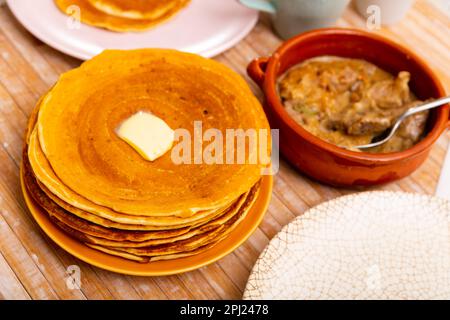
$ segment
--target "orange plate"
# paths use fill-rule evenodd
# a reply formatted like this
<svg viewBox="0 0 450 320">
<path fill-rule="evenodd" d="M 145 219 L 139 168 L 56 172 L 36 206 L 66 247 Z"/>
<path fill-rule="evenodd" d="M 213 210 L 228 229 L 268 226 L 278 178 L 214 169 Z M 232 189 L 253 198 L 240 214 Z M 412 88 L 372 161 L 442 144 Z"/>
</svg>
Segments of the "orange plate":
<svg viewBox="0 0 450 320">
<path fill-rule="evenodd" d="M 232 231 L 228 237 L 210 249 L 204 252 L 194 256 L 172 260 L 146 263 L 139 263 L 106 254 L 90 248 L 86 246 L 82 243 L 68 236 L 50 221 L 46 212 L 36 204 L 29 194 L 25 187 L 21 167 L 21 186 L 25 201 L 36 222 L 51 239 L 62 248 L 74 256 L 85 262 L 100 268 L 119 273 L 131 275 L 148 276 L 160 276 L 181 273 L 193 270 L 215 262 L 230 253 L 248 239 L 250 235 L 254 232 L 262 220 L 269 204 L 273 185 L 273 176 L 263 176 L 258 197 L 245 218 L 234 231 Z"/>
</svg>

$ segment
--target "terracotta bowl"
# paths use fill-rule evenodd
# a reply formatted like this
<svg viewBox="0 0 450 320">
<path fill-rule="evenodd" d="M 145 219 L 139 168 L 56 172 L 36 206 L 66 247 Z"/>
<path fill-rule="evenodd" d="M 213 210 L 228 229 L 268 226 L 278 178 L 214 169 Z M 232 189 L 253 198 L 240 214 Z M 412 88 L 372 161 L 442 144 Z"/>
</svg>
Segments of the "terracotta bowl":
<svg viewBox="0 0 450 320">
<path fill-rule="evenodd" d="M 433 110 L 430 115 L 424 139 L 408 150 L 386 154 L 374 154 L 350 151 L 321 140 L 308 132 L 293 120 L 285 110 L 276 90 L 276 79 L 290 67 L 312 57 L 327 55 L 364 59 L 394 74 L 404 70 L 411 73 L 410 87 L 419 99 L 436 98 L 444 96 L 445 92 L 442 85 L 427 63 L 410 51 L 388 39 L 374 34 L 352 29 L 330 28 L 317 30 L 301 34 L 287 41 L 270 57 L 259 58 L 251 62 L 247 70 L 249 75 L 262 89 L 266 98 L 264 108 L 273 128 L 280 128 L 280 150 L 286 159 L 306 175 L 325 183 L 337 186 L 367 186 L 385 183 L 405 177 L 418 168 L 426 159 L 433 144 L 450 124 L 448 105 Z"/>
</svg>

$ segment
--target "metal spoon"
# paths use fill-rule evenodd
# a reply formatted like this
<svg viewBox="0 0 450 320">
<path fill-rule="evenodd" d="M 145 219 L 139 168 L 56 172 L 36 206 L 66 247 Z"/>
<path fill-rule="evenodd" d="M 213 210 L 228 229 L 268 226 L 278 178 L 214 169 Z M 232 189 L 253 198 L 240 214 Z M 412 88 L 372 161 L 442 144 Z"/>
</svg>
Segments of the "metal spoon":
<svg viewBox="0 0 450 320">
<path fill-rule="evenodd" d="M 356 146 L 352 148 L 361 149 L 365 149 L 375 147 L 381 145 L 385 143 L 393 137 L 396 132 L 399 128 L 402 122 L 408 117 L 414 114 L 431 109 L 441 106 L 445 104 L 450 103 L 450 96 L 446 96 L 448 97 L 441 98 L 434 101 L 417 106 L 409 109 L 399 117 L 394 126 L 389 129 L 382 134 L 383 139 L 369 144 Z"/>
</svg>

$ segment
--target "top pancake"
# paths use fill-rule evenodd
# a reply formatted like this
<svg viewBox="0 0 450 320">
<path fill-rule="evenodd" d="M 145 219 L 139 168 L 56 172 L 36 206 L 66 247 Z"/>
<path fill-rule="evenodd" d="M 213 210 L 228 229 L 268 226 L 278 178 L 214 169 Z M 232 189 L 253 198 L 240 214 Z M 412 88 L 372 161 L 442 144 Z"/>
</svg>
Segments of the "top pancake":
<svg viewBox="0 0 450 320">
<path fill-rule="evenodd" d="M 28 153 L 28 159 L 35 175 L 39 182 L 41 189 L 60 206 L 71 212 L 75 215 L 88 219 L 86 215 L 94 222 L 98 220 L 107 219 L 116 223 L 127 224 L 139 226 L 141 228 L 145 226 L 149 229 L 164 229 L 175 228 L 196 223 L 203 220 L 206 220 L 223 210 L 225 208 L 218 208 L 218 210 L 208 210 L 197 212 L 193 215 L 182 214 L 171 216 L 161 216 L 156 214 L 152 216 L 129 215 L 118 212 L 106 207 L 101 206 L 94 203 L 76 193 L 61 182 L 52 169 L 41 149 L 37 140 L 36 130 L 34 130 L 29 138 Z"/>
<path fill-rule="evenodd" d="M 202 225 L 208 221 L 219 216 L 231 207 L 235 201 L 224 207 L 213 210 L 197 212 L 193 215 L 187 216 L 160 216 L 154 217 L 148 216 L 128 215 L 97 205 L 75 193 L 62 183 L 56 175 L 45 157 L 40 147 L 35 129 L 38 113 L 41 103 L 45 96 L 44 94 L 39 100 L 30 117 L 26 132 L 23 161 L 23 168 L 25 172 L 25 178 L 31 173 L 35 177 L 37 181 L 33 183 L 27 183 L 31 193 L 39 204 L 48 211 L 52 212 L 52 215 L 61 216 L 61 210 L 66 211 L 73 215 L 72 219 L 81 219 L 101 226 L 123 230 L 172 230 L 186 227 L 190 228 Z M 46 181 L 47 186 L 43 185 L 42 181 Z M 34 178 L 25 180 L 32 180 L 33 182 Z"/>
<path fill-rule="evenodd" d="M 171 10 L 183 4 L 184 0 L 88 0 L 90 4 L 99 10 L 113 16 L 134 19 L 157 19 L 159 18 Z"/>
<path fill-rule="evenodd" d="M 57 7 L 64 13 L 78 19 L 82 22 L 94 26 L 99 27 L 118 32 L 137 32 L 145 30 L 163 22 L 171 17 L 188 4 L 190 0 L 180 0 L 150 1 L 154 4 L 153 8 L 143 6 L 137 6 L 135 10 L 120 10 L 121 4 L 127 2 L 133 5 L 135 1 L 119 1 L 121 2 L 109 1 L 75 0 L 55 0 Z M 137 18 L 140 16 L 148 18 Z M 157 5 L 156 2 L 162 2 Z M 137 2 L 145 2 L 143 0 Z"/>
<path fill-rule="evenodd" d="M 247 145 L 246 164 L 193 164 L 194 154 L 190 154 L 192 164 L 175 165 L 169 152 L 153 162 L 145 160 L 114 133 L 122 121 L 138 111 L 149 111 L 167 122 L 171 128 L 186 128 L 191 134 L 191 144 L 193 144 L 193 121 L 202 121 L 203 129 L 216 128 L 225 135 L 226 128 L 257 129 L 270 129 L 261 107 L 242 78 L 221 64 L 195 55 L 170 50 L 146 49 L 130 51 L 106 51 L 78 68 L 63 75 L 51 91 L 42 101 L 37 124 L 39 143 L 46 158 L 60 181 L 77 194 L 98 205 L 131 215 L 153 216 L 180 215 L 223 207 L 250 189 L 260 178 L 260 171 L 264 164 L 249 164 L 248 159 L 259 151 L 256 146 Z M 46 186 L 52 183 L 44 178 L 40 181 Z"/>
</svg>

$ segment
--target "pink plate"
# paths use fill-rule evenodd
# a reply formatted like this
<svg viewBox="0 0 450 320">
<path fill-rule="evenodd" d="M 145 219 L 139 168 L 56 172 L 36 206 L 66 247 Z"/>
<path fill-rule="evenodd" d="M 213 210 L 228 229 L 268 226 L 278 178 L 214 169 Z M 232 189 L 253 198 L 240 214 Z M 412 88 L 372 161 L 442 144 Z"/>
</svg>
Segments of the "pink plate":
<svg viewBox="0 0 450 320">
<path fill-rule="evenodd" d="M 174 17 L 162 24 L 145 32 L 133 33 L 118 33 L 82 24 L 74 24 L 72 19 L 60 12 L 52 0 L 7 0 L 7 4 L 16 17 L 31 33 L 44 42 L 58 50 L 80 59 L 86 60 L 106 49 L 129 49 L 150 47 L 169 48 L 199 54 L 206 57 L 212 57 L 230 48 L 247 35 L 254 26 L 257 20 L 258 13 L 241 5 L 235 0 L 191 0 L 191 3 Z"/>
</svg>

